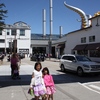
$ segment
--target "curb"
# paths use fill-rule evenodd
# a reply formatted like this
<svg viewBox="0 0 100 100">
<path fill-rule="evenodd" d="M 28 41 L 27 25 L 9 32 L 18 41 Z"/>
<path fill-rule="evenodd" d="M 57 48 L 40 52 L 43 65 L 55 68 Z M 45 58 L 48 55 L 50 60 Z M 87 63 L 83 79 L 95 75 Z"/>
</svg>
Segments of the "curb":
<svg viewBox="0 0 100 100">
<path fill-rule="evenodd" d="M 58 62 L 60 62 L 60 60 L 59 60 L 53 59 L 55 60 L 52 59 L 48 60 L 50 59 L 46 59 L 46 61 Z"/>
</svg>

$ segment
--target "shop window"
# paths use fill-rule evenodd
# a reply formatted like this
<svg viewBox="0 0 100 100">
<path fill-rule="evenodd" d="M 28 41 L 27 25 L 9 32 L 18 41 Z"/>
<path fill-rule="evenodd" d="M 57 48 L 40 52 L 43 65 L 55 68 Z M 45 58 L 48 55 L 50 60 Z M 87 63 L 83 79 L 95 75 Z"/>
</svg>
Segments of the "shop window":
<svg viewBox="0 0 100 100">
<path fill-rule="evenodd" d="M 78 49 L 77 54 L 82 55 L 86 55 L 87 56 L 88 55 L 88 51 L 86 50 L 79 50 Z"/>
<path fill-rule="evenodd" d="M 100 57 L 100 50 L 90 50 L 90 57 Z"/>
<path fill-rule="evenodd" d="M 89 36 L 89 42 L 95 42 L 95 36 Z"/>
</svg>

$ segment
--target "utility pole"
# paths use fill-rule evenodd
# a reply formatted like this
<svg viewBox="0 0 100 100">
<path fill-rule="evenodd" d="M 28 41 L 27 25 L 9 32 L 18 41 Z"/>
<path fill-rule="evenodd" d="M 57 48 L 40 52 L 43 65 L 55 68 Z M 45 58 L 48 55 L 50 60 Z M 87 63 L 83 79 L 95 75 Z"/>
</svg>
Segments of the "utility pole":
<svg viewBox="0 0 100 100">
<path fill-rule="evenodd" d="M 49 43 L 49 60 L 50 60 L 52 52 L 52 36 L 51 38 L 53 31 L 52 33 L 53 29 L 52 27 L 53 23 L 53 16 L 52 18 L 53 12 L 52 14 L 53 10 L 53 7 L 52 0 L 50 0 L 50 29 L 49 40 L 48 45 Z"/>
<path fill-rule="evenodd" d="M 53 2 L 54 1 L 50 0 L 50 37 L 52 35 L 53 31 L 53 26 L 52 28 L 53 24 Z"/>
<path fill-rule="evenodd" d="M 12 37 L 10 40 L 10 52 L 12 55 Z"/>
<path fill-rule="evenodd" d="M 6 31 L 4 31 L 5 33 L 5 55 L 6 53 Z"/>
<path fill-rule="evenodd" d="M 17 44 L 16 33 L 15 34 L 15 39 L 13 41 L 14 49 L 14 53 L 16 53 Z"/>
</svg>

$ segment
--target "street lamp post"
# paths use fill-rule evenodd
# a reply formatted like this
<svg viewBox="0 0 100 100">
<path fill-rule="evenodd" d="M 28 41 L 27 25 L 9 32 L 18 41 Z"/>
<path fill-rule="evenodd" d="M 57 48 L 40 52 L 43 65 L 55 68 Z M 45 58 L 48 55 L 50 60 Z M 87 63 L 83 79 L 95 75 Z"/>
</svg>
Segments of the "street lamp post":
<svg viewBox="0 0 100 100">
<path fill-rule="evenodd" d="M 4 29 L 3 32 L 5 32 L 5 48 L 4 51 L 6 55 L 6 31 Z"/>
<path fill-rule="evenodd" d="M 14 53 L 16 53 L 17 44 L 16 33 L 15 34 L 15 39 L 13 41 L 14 49 Z"/>
<path fill-rule="evenodd" d="M 11 36 L 9 43 L 10 54 L 12 54 L 12 38 Z"/>
<path fill-rule="evenodd" d="M 51 53 L 52 49 L 52 39 L 50 35 L 49 38 L 49 42 L 48 40 L 49 50 L 49 60 L 50 60 L 52 52 Z"/>
<path fill-rule="evenodd" d="M 16 37 L 17 33 L 17 29 L 15 28 L 12 29 L 12 34 L 14 35 L 13 44 L 13 53 L 16 53 L 17 49 L 16 51 L 17 45 L 17 41 Z"/>
<path fill-rule="evenodd" d="M 49 61 L 52 53 L 52 38 L 51 38 L 53 31 L 53 26 L 52 28 L 53 22 L 53 16 L 52 18 L 53 12 L 52 14 L 53 10 L 53 4 L 52 0 L 49 0 L 50 2 L 49 1 L 50 5 L 50 29 L 49 42 L 48 41 L 49 47 Z"/>
<path fill-rule="evenodd" d="M 5 55 L 6 53 L 6 31 L 5 33 Z"/>
</svg>

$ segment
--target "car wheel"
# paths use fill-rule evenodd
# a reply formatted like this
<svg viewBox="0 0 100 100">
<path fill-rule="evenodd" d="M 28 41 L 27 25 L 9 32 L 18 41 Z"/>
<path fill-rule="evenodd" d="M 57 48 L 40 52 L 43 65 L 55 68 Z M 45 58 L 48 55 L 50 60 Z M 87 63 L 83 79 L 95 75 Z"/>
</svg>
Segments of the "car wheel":
<svg viewBox="0 0 100 100">
<path fill-rule="evenodd" d="M 78 76 L 83 76 L 83 69 L 82 68 L 78 68 L 77 71 Z"/>
<path fill-rule="evenodd" d="M 61 65 L 61 71 L 64 72 L 65 70 L 64 65 Z"/>
</svg>

